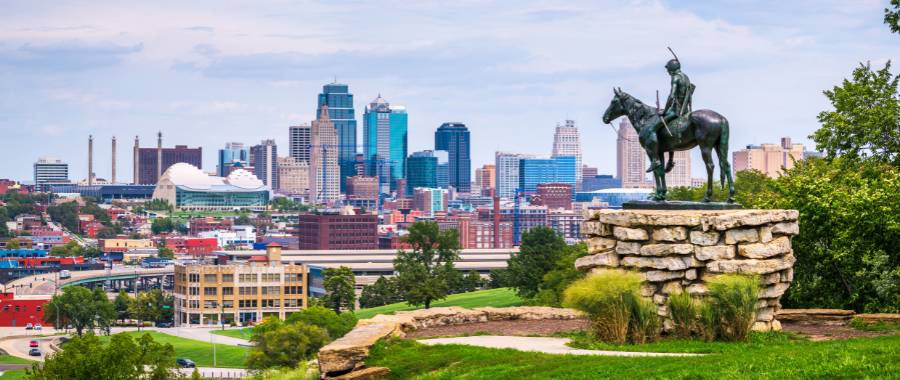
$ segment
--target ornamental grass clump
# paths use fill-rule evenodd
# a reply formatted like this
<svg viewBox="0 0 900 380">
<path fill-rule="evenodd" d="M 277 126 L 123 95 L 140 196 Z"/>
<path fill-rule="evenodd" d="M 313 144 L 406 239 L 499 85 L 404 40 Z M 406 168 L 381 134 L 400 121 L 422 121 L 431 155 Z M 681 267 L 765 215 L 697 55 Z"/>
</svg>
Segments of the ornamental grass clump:
<svg viewBox="0 0 900 380">
<path fill-rule="evenodd" d="M 660 319 L 657 312 L 658 308 L 652 301 L 639 296 L 637 293 L 630 293 L 628 296 L 631 307 L 631 317 L 629 325 L 630 342 L 639 344 L 657 341 L 660 335 Z"/>
<path fill-rule="evenodd" d="M 592 334 L 598 339 L 605 342 L 621 344 L 627 342 L 629 337 L 643 341 L 655 337 L 658 332 L 652 333 L 647 331 L 655 322 L 658 331 L 658 320 L 652 321 L 656 316 L 655 305 L 643 303 L 639 294 L 642 278 L 640 274 L 621 270 L 603 269 L 572 283 L 563 293 L 563 306 L 585 311 L 591 321 Z M 652 315 L 648 312 L 652 307 Z"/>
<path fill-rule="evenodd" d="M 698 316 L 701 306 L 699 301 L 693 299 L 689 293 L 685 292 L 678 292 L 669 295 L 667 304 L 673 324 L 673 334 L 678 337 L 683 338 L 690 338 L 695 330 L 702 330 L 698 325 Z"/>
<path fill-rule="evenodd" d="M 734 341 L 746 340 L 755 318 L 759 291 L 759 279 L 755 276 L 729 274 L 716 276 L 707 280 L 707 285 L 709 292 L 706 302 L 709 302 L 715 314 L 716 325 L 716 335 L 719 340 Z"/>
</svg>

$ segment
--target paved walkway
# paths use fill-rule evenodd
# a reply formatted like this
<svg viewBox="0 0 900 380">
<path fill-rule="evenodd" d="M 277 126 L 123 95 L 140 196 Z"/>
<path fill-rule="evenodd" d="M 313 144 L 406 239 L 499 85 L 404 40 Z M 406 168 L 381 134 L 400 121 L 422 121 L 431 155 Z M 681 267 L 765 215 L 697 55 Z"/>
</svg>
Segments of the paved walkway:
<svg viewBox="0 0 900 380">
<path fill-rule="evenodd" d="M 703 354 L 637 352 L 590 350 L 573 348 L 566 345 L 571 339 L 565 338 L 540 337 L 497 336 L 470 336 L 466 337 L 442 338 L 417 340 L 418 342 L 427 345 L 456 344 L 476 346 L 491 348 L 508 348 L 523 351 L 529 351 L 553 354 L 591 355 L 606 356 L 637 357 L 686 357 L 703 356 Z"/>
<path fill-rule="evenodd" d="M 150 328 L 150 329 L 158 332 L 180 337 L 190 339 L 208 342 L 214 341 L 214 343 L 236 346 L 251 346 L 251 344 L 248 340 L 219 335 L 211 333 L 214 331 L 219 329 L 215 328 L 206 328 L 196 327 L 186 328 L 176 327 L 174 328 Z"/>
</svg>

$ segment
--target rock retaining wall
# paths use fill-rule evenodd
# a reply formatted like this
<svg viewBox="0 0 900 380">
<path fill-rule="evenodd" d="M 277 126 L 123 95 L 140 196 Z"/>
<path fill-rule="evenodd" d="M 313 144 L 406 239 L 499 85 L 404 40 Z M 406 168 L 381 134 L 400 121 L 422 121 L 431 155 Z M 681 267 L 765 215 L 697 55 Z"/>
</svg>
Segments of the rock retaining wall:
<svg viewBox="0 0 900 380">
<path fill-rule="evenodd" d="M 499 308 L 489 307 L 473 309 L 466 309 L 458 307 L 442 307 L 436 308 L 398 312 L 393 315 L 377 315 L 370 319 L 360 320 L 352 331 L 322 348 L 318 355 L 320 371 L 325 377 L 333 377 L 356 372 L 363 369 L 371 347 L 380 339 L 392 336 L 401 337 L 407 332 L 423 328 L 502 320 L 565 320 L 583 318 L 582 314 L 576 310 L 545 307 L 517 307 Z"/>
<path fill-rule="evenodd" d="M 707 294 L 706 280 L 708 276 L 727 273 L 738 273 L 759 275 L 762 287 L 757 305 L 757 318 L 753 328 L 760 331 L 779 330 L 781 325 L 774 317 L 780 306 L 779 299 L 792 282 L 794 258 L 790 238 L 799 232 L 797 210 L 592 210 L 587 212 L 581 231 L 585 237 L 590 255 L 578 259 L 575 264 L 579 270 L 592 270 L 596 268 L 621 268 L 639 270 L 645 278 L 642 295 L 652 299 L 659 307 L 659 314 L 666 318 L 664 326 L 671 326 L 666 305 L 668 294 L 684 290 L 697 297 Z"/>
</svg>

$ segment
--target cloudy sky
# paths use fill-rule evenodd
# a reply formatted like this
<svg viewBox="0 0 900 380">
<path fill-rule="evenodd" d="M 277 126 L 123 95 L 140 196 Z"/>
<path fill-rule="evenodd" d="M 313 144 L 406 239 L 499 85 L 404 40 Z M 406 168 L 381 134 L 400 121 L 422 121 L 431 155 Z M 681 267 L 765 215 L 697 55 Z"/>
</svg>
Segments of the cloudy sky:
<svg viewBox="0 0 900 380">
<path fill-rule="evenodd" d="M 54 156 L 69 162 L 72 179 L 86 178 L 87 135 L 95 135 L 95 171 L 99 177 L 109 177 L 110 137 L 119 138 L 119 179 L 131 179 L 130 149 L 137 135 L 145 146 L 154 145 L 156 131 L 163 132 L 165 145 L 185 144 L 204 148 L 204 170 L 214 171 L 216 150 L 229 141 L 253 143 L 268 137 L 286 145 L 288 126 L 313 120 L 317 92 L 334 78 L 352 86 L 360 128 L 362 108 L 378 94 L 409 109 L 409 151 L 433 148 L 433 131 L 444 121 L 464 121 L 472 132 L 473 167 L 492 162 L 495 150 L 549 154 L 554 125 L 570 117 L 580 126 L 585 162 L 608 174 L 615 171 L 615 133 L 600 120 L 615 85 L 649 102 L 658 89 L 665 97 L 669 79 L 662 66 L 670 58 L 666 45 L 675 48 L 686 72 L 697 85 L 695 108 L 711 108 L 725 115 L 732 125 L 731 148 L 777 140 L 784 135 L 808 144 L 807 136 L 817 127 L 816 114 L 830 106 L 820 92 L 842 81 L 861 60 L 881 64 L 900 53 L 900 38 L 881 23 L 886 1 L 720 1 L 714 6 L 705 1 L 378 1 L 129 2 L 109 1 L 4 1 L 0 6 L 0 127 L 3 155 L 0 178 L 31 179 L 32 164 L 39 156 Z"/>
</svg>

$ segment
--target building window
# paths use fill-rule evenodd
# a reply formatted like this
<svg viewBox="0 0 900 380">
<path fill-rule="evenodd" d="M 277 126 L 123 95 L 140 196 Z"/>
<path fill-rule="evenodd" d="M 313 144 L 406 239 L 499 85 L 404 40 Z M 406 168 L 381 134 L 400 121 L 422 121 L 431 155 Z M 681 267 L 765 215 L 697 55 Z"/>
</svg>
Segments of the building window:
<svg viewBox="0 0 900 380">
<path fill-rule="evenodd" d="M 204 287 L 204 295 L 207 296 L 213 296 L 217 295 L 217 288 L 215 287 Z"/>
<path fill-rule="evenodd" d="M 257 282 L 258 278 L 256 274 L 240 274 L 239 277 L 240 282 Z"/>
<path fill-rule="evenodd" d="M 222 274 L 222 282 L 233 282 L 234 280 L 233 274 Z"/>
<path fill-rule="evenodd" d="M 257 295 L 257 287 L 240 287 L 239 290 L 239 294 L 243 296 L 244 295 Z"/>
<path fill-rule="evenodd" d="M 199 287 L 190 287 L 189 290 L 189 294 L 193 296 L 199 295 Z"/>
<path fill-rule="evenodd" d="M 190 275 L 189 273 L 189 282 L 199 282 L 200 277 L 199 274 L 195 273 L 191 273 Z"/>
<path fill-rule="evenodd" d="M 222 307 L 225 308 L 233 308 L 234 304 L 232 300 L 224 300 L 222 303 Z"/>
<path fill-rule="evenodd" d="M 214 283 L 217 282 L 217 274 L 205 274 L 204 277 L 204 282 L 210 283 Z"/>
<path fill-rule="evenodd" d="M 229 295 L 233 295 L 233 287 L 223 287 L 222 290 L 222 295 L 225 296 Z"/>
</svg>

